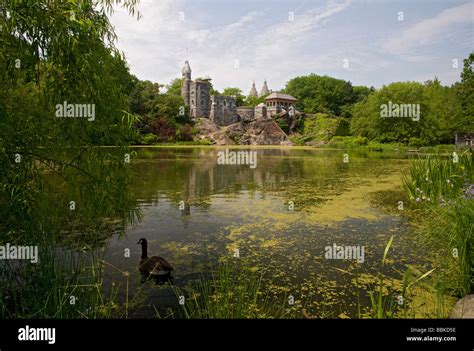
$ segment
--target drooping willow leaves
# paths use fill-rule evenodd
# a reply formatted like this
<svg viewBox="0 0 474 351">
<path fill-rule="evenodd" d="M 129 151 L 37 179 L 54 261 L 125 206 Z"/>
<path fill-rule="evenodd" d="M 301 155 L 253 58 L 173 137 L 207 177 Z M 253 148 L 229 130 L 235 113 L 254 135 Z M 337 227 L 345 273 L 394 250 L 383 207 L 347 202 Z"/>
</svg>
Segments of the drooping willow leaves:
<svg viewBox="0 0 474 351">
<path fill-rule="evenodd" d="M 0 241 L 37 242 L 65 236 L 65 233 L 86 233 L 92 228 L 102 228 L 103 224 L 117 217 L 134 220 L 137 214 L 135 206 L 126 188 L 133 178 L 124 159 L 131 153 L 126 147 L 136 131 L 132 128 L 134 116 L 130 114 L 128 97 L 131 87 L 131 77 L 124 57 L 114 46 L 116 36 L 108 18 L 114 7 L 121 6 L 133 16 L 139 17 L 136 0 L 122 1 L 52 1 L 48 0 L 2 1 L 0 5 Z M 86 118 L 58 118 L 55 107 L 60 104 L 69 104 L 94 106 L 95 118 L 90 121 Z M 76 205 L 71 211 L 71 200 Z"/>
</svg>

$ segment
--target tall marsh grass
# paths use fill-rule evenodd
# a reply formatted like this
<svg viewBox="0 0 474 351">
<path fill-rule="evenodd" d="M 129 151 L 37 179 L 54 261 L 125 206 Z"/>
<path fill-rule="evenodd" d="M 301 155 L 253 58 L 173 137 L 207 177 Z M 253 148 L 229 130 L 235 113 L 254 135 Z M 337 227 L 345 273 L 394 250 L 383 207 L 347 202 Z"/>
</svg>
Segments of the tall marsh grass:
<svg viewBox="0 0 474 351">
<path fill-rule="evenodd" d="M 262 290 L 264 271 L 255 271 L 248 267 L 239 265 L 226 261 L 219 266 L 212 274 L 210 278 L 203 278 L 188 291 L 184 292 L 179 289 L 175 288 L 176 298 L 186 295 L 182 310 L 185 318 L 198 318 L 235 319 L 258 318 L 288 318 L 303 317 L 303 312 L 296 312 L 296 309 L 289 306 L 287 297 L 279 300 Z"/>
<path fill-rule="evenodd" d="M 474 261 L 474 198 L 472 192 L 474 185 L 474 170 L 473 156 L 471 150 L 465 150 L 455 159 L 454 155 L 450 157 L 434 156 L 424 159 L 413 161 L 408 171 L 403 178 L 404 187 L 418 213 L 417 218 L 421 224 L 420 232 L 424 241 L 433 251 L 437 272 L 435 280 L 435 287 L 439 293 L 459 297 L 472 293 L 473 289 Z"/>
<path fill-rule="evenodd" d="M 457 155 L 457 162 L 454 162 L 454 156 L 448 157 L 439 155 L 431 156 L 412 161 L 408 172 L 404 174 L 402 178 L 405 189 L 411 200 L 416 203 L 423 204 L 436 204 L 458 199 L 470 194 L 470 186 L 474 183 L 473 174 L 474 171 L 473 166 L 472 156 L 469 149 Z"/>
</svg>

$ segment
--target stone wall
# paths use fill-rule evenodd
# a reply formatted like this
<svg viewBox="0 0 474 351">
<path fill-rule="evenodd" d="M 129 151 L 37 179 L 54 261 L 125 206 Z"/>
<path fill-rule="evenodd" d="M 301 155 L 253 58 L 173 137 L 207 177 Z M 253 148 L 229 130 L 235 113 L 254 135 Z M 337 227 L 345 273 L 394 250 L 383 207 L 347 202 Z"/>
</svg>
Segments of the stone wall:
<svg viewBox="0 0 474 351">
<path fill-rule="evenodd" d="M 254 112 L 255 119 L 263 118 L 267 118 L 267 108 L 265 104 L 263 102 L 255 107 Z"/>
<path fill-rule="evenodd" d="M 209 116 L 210 120 L 220 126 L 225 126 L 239 122 L 239 117 L 236 110 L 236 101 L 234 97 L 226 96 L 214 95 L 210 97 L 210 104 L 211 106 Z"/>
<path fill-rule="evenodd" d="M 184 101 L 186 106 L 189 106 L 190 104 L 190 91 L 191 81 L 189 78 L 185 77 L 184 79 L 183 77 L 181 88 L 181 95 Z"/>
<path fill-rule="evenodd" d="M 255 119 L 255 113 L 254 108 L 250 107 L 238 107 L 237 109 L 237 113 L 242 121 L 246 122 Z"/>
<path fill-rule="evenodd" d="M 204 117 L 208 117 L 210 113 L 211 108 L 210 93 L 210 83 L 206 81 L 191 81 L 190 86 L 190 106 L 191 116 L 195 118 Z"/>
</svg>

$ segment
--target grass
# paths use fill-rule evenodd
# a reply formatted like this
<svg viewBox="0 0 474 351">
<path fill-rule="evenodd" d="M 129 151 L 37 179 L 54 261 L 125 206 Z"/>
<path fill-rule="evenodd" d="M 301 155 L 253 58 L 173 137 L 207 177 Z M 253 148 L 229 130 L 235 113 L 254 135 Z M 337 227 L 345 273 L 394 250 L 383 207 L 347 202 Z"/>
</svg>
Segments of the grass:
<svg viewBox="0 0 474 351">
<path fill-rule="evenodd" d="M 413 161 L 408 171 L 403 178 L 404 187 L 412 202 L 412 206 L 415 210 L 418 227 L 417 233 L 424 244 L 433 251 L 433 264 L 436 270 L 433 280 L 434 289 L 438 296 L 450 296 L 459 298 L 472 293 L 474 285 L 473 279 L 474 273 L 474 199 L 471 193 L 474 174 L 472 155 L 468 149 L 458 154 L 447 157 L 439 155 L 431 156 L 427 158 Z"/>
<path fill-rule="evenodd" d="M 178 301 L 181 296 L 186 296 L 182 311 L 185 318 L 202 318 L 231 319 L 262 318 L 286 318 L 303 317 L 303 312 L 297 312 L 295 305 L 289 305 L 288 298 L 284 298 L 280 301 L 266 293 L 262 288 L 262 282 L 264 271 L 259 272 L 232 262 L 226 261 L 218 267 L 217 271 L 212 271 L 210 279 L 201 278 L 199 282 L 186 291 L 174 288 Z"/>
<path fill-rule="evenodd" d="M 55 247 L 42 248 L 40 261 L 36 264 L 18 262 L 12 263 L 5 261 L 6 269 L 2 269 L 1 277 L 2 285 L 0 289 L 0 318 L 109 318 L 113 316 L 116 306 L 114 302 L 117 291 L 111 291 L 110 296 L 103 296 L 103 271 L 95 252 L 91 250 L 87 256 L 67 251 L 60 251 Z"/>
<path fill-rule="evenodd" d="M 411 200 L 417 203 L 443 203 L 449 200 L 457 200 L 469 192 L 469 186 L 474 183 L 473 174 L 474 171 L 473 166 L 472 157 L 467 150 L 457 156 L 457 160 L 453 157 L 444 157 L 440 155 L 430 156 L 426 158 L 417 160 L 411 163 L 408 173 L 404 174 L 403 178 L 403 182 L 405 189 Z"/>
<path fill-rule="evenodd" d="M 421 237 L 425 239 L 427 244 L 432 247 L 435 253 L 435 264 L 439 269 L 436 281 L 436 288 L 440 293 L 447 294 L 458 297 L 462 297 L 472 293 L 474 285 L 473 279 L 474 273 L 474 201 L 471 199 L 461 199 L 443 206 L 437 206 L 425 212 L 426 218 L 421 228 L 420 233 Z"/>
</svg>

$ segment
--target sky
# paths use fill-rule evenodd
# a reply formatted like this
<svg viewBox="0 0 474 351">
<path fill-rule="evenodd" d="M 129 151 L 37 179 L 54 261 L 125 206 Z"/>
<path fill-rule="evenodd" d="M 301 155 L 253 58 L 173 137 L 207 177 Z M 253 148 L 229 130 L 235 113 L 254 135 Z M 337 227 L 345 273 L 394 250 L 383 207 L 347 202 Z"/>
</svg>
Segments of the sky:
<svg viewBox="0 0 474 351">
<path fill-rule="evenodd" d="M 459 80 L 465 58 L 474 50 L 474 1 L 467 0 L 141 0 L 138 8 L 142 17 L 138 20 L 120 8 L 110 17 L 118 37 L 117 46 L 126 56 L 131 72 L 141 79 L 166 84 L 179 77 L 185 60 L 189 60 L 193 78 L 211 76 L 214 88 L 221 91 L 227 87 L 238 87 L 247 95 L 254 80 L 259 91 L 266 77 L 270 90 L 281 90 L 291 78 L 309 74 L 326 75 L 350 81 L 355 85 L 380 87 L 398 81 L 424 81 L 438 77 L 442 84 L 449 85 Z"/>
</svg>

